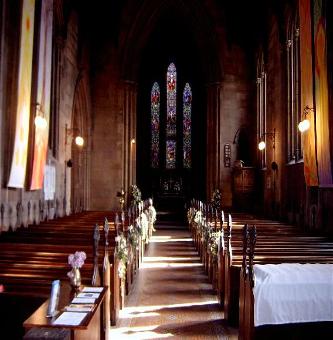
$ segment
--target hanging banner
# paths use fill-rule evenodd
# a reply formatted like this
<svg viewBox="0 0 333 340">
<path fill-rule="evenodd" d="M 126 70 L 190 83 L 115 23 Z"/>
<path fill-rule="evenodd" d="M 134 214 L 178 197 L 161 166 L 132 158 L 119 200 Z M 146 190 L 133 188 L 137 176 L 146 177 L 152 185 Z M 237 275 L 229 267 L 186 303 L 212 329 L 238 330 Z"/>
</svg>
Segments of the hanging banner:
<svg viewBox="0 0 333 340">
<path fill-rule="evenodd" d="M 306 106 L 310 108 L 314 108 L 313 93 L 312 52 L 311 15 L 311 7 L 310 0 L 299 0 L 300 37 L 300 66 L 301 72 L 301 110 L 303 111 Z M 314 113 L 311 111 L 307 118 L 310 120 L 310 127 L 302 136 L 303 149 L 304 169 L 305 180 L 307 186 L 318 186 L 318 174 L 317 170 L 316 147 L 315 124 Z"/>
<path fill-rule="evenodd" d="M 314 42 L 314 51 L 315 73 L 315 98 L 317 149 L 318 173 L 319 181 L 319 185 L 322 186 L 332 185 L 331 158 L 330 154 L 329 121 L 328 81 L 327 76 L 327 45 L 326 28 L 325 15 L 323 7 L 323 0 L 313 0 Z"/>
<path fill-rule="evenodd" d="M 46 160 L 48 143 L 50 108 L 51 82 L 52 54 L 52 39 L 53 17 L 53 0 L 43 0 L 41 8 L 41 18 L 39 40 L 38 78 L 37 89 L 37 102 L 35 115 L 40 115 L 44 117 L 47 123 L 47 127 L 39 127 L 35 126 L 34 143 L 32 176 L 30 189 L 33 190 L 42 189 Z"/>
<path fill-rule="evenodd" d="M 12 162 L 8 186 L 9 187 L 23 188 L 25 180 L 27 158 L 29 130 L 30 110 L 31 86 L 32 61 L 33 51 L 34 16 L 35 0 L 23 0 L 22 11 L 20 46 L 19 62 L 18 83 L 18 96 L 16 115 L 16 123 L 14 147 Z"/>
</svg>

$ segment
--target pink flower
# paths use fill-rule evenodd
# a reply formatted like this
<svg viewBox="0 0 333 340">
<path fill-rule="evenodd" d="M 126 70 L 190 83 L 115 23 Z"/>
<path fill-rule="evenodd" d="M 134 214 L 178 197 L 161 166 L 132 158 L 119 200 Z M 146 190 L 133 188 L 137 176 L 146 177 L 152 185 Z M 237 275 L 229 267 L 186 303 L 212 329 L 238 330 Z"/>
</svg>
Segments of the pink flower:
<svg viewBox="0 0 333 340">
<path fill-rule="evenodd" d="M 82 251 L 76 251 L 75 254 L 70 254 L 68 257 L 68 264 L 72 266 L 72 268 L 81 268 L 83 265 L 86 258 L 86 253 Z"/>
</svg>

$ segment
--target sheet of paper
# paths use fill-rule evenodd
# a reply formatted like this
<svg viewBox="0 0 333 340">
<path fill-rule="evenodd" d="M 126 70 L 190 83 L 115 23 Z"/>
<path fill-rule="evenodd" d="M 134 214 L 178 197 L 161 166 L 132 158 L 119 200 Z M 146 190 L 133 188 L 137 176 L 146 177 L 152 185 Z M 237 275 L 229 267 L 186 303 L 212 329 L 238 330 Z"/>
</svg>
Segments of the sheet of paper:
<svg viewBox="0 0 333 340">
<path fill-rule="evenodd" d="M 99 293 L 103 291 L 103 287 L 84 287 L 82 290 L 82 292 L 92 292 Z"/>
<path fill-rule="evenodd" d="M 89 313 L 75 312 L 63 312 L 53 323 L 53 325 L 71 325 L 76 326 L 81 324 L 81 323 L 87 315 Z"/>
<path fill-rule="evenodd" d="M 84 292 L 79 293 L 76 297 L 79 298 L 92 298 L 97 299 L 99 297 L 100 293 Z"/>
<path fill-rule="evenodd" d="M 97 299 L 93 298 L 81 298 L 77 297 L 75 298 L 70 302 L 72 303 L 76 304 L 75 303 L 83 304 L 88 303 L 88 304 L 93 303 L 91 304 L 95 303 L 95 300 Z"/>
<path fill-rule="evenodd" d="M 70 305 L 65 307 L 65 310 L 69 312 L 89 312 L 93 310 L 94 305 L 92 304 L 70 304 Z"/>
</svg>

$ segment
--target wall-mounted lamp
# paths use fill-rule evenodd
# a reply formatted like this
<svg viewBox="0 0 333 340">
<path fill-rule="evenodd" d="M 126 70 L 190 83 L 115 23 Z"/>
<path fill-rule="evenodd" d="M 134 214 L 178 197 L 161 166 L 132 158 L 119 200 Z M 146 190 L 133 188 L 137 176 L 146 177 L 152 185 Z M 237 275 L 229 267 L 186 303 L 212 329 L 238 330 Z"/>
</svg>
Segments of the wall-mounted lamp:
<svg viewBox="0 0 333 340">
<path fill-rule="evenodd" d="M 43 110 L 41 108 L 41 104 L 37 103 L 36 104 L 36 116 L 34 122 L 36 127 L 42 129 L 46 129 L 47 125 L 47 120 L 45 119 Z"/>
<path fill-rule="evenodd" d="M 132 138 L 131 140 L 131 144 L 135 144 L 136 142 L 135 138 Z"/>
<path fill-rule="evenodd" d="M 258 145 L 258 149 L 261 151 L 265 149 L 266 147 L 265 138 L 263 137 L 267 136 L 271 138 L 272 140 L 272 146 L 274 150 L 275 148 L 275 129 L 274 127 L 273 132 L 266 132 L 261 136 L 260 141 Z"/>
<path fill-rule="evenodd" d="M 66 123 L 65 130 L 65 143 L 67 146 L 68 142 L 68 138 L 70 137 L 74 138 L 75 135 L 75 143 L 76 145 L 81 147 L 84 145 L 84 141 L 83 137 L 79 135 L 79 130 L 78 128 L 74 128 L 72 129 L 67 127 L 67 125 Z"/>
<path fill-rule="evenodd" d="M 310 108 L 309 106 L 306 106 L 303 111 L 303 120 L 298 124 L 298 128 L 301 133 L 302 133 L 306 131 L 310 128 L 310 120 L 306 117 L 311 113 L 309 112 L 314 112 L 314 108 Z"/>
</svg>

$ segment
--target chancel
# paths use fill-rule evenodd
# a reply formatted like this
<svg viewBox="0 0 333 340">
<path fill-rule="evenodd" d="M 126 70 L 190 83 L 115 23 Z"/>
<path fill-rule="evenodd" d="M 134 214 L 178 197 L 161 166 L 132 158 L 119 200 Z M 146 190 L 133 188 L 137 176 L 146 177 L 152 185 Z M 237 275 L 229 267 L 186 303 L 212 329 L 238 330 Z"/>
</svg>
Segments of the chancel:
<svg viewBox="0 0 333 340">
<path fill-rule="evenodd" d="M 199 338 L 262 339 L 330 339 L 333 332 L 333 39 L 333 0 L 141 0 L 101 0 L 94 3 L 87 0 L 0 0 L 0 338 L 9 339 L 121 339 Z M 81 254 L 84 261 L 73 261 L 74 254 Z M 57 293 L 50 293 L 56 281 Z M 52 304 L 52 313 L 46 314 Z"/>
</svg>

